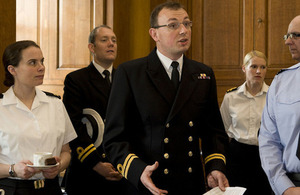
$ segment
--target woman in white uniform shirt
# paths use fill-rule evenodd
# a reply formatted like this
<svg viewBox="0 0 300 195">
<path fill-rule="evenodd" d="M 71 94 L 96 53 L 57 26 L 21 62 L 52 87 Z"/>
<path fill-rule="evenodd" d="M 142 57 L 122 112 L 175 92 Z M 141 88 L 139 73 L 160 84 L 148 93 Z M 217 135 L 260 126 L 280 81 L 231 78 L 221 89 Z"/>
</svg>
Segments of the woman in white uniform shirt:
<svg viewBox="0 0 300 195">
<path fill-rule="evenodd" d="M 258 135 L 262 113 L 265 104 L 268 87 L 264 81 L 267 70 L 267 58 L 262 52 L 256 51 L 251 51 L 245 56 L 242 69 L 245 74 L 246 80 L 241 86 L 228 90 L 225 95 L 220 109 L 225 129 L 230 139 L 229 149 L 227 161 L 228 173 L 227 175 L 231 186 L 240 186 L 248 188 L 245 194 L 265 195 L 272 193 L 266 176 L 261 167 L 258 146 Z"/>
<path fill-rule="evenodd" d="M 24 195 L 29 194 L 62 194 L 60 188 L 57 177 L 58 174 L 67 167 L 70 161 L 70 153 L 69 142 L 77 136 L 61 100 L 50 93 L 43 92 L 35 87 L 42 84 L 45 71 L 44 58 L 40 48 L 34 41 L 19 41 L 8 46 L 5 50 L 3 56 L 3 63 L 5 70 L 5 79 L 4 84 L 11 87 L 3 94 L 0 94 L 0 189 L 4 189 L 6 195 L 13 194 L 20 194 Z M 46 169 L 40 169 L 27 166 L 33 164 L 33 154 L 36 152 L 51 152 L 59 165 Z"/>
</svg>

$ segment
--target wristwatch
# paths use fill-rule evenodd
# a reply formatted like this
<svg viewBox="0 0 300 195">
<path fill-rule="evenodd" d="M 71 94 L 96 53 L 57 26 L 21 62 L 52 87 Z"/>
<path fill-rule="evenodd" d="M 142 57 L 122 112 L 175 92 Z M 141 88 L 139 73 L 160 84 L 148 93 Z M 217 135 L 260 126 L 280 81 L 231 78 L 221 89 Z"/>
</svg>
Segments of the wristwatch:
<svg viewBox="0 0 300 195">
<path fill-rule="evenodd" d="M 11 164 L 9 170 L 9 174 L 11 177 L 15 177 L 14 165 L 16 164 Z"/>
</svg>

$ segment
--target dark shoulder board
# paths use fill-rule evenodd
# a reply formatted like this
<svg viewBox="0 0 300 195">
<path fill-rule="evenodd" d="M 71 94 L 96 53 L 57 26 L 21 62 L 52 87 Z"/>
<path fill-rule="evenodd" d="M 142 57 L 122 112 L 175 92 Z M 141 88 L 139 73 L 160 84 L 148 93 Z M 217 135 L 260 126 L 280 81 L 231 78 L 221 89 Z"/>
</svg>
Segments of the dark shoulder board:
<svg viewBox="0 0 300 195">
<path fill-rule="evenodd" d="M 3 97 L 3 94 L 1 92 L 0 94 L 0 99 L 4 98 Z"/>
<path fill-rule="evenodd" d="M 234 91 L 238 89 L 238 87 L 234 87 L 232 88 L 227 90 L 226 93 L 228 93 Z"/>
<path fill-rule="evenodd" d="M 54 94 L 49 92 L 43 91 L 47 96 L 50 96 L 55 97 L 60 99 L 62 98 L 58 95 L 56 95 Z"/>
<path fill-rule="evenodd" d="M 287 70 L 288 69 L 282 69 L 275 75 L 277 75 Z"/>
</svg>

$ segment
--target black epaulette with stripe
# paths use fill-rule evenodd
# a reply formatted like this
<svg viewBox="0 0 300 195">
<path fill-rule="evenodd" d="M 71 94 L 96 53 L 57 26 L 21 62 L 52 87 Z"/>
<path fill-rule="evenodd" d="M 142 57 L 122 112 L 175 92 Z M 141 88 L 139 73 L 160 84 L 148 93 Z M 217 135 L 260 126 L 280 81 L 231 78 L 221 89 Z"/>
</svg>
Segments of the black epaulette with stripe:
<svg viewBox="0 0 300 195">
<path fill-rule="evenodd" d="M 238 87 L 234 87 L 232 88 L 227 90 L 226 93 L 228 93 L 234 91 L 238 89 Z"/>
<path fill-rule="evenodd" d="M 62 98 L 58 95 L 56 95 L 54 94 L 49 92 L 43 91 L 47 96 L 50 96 L 55 97 L 60 99 Z"/>
<path fill-rule="evenodd" d="M 287 70 L 288 69 L 282 69 L 275 75 L 277 75 Z"/>
<path fill-rule="evenodd" d="M 3 97 L 3 94 L 1 92 L 0 94 L 0 99 L 4 98 Z"/>
</svg>

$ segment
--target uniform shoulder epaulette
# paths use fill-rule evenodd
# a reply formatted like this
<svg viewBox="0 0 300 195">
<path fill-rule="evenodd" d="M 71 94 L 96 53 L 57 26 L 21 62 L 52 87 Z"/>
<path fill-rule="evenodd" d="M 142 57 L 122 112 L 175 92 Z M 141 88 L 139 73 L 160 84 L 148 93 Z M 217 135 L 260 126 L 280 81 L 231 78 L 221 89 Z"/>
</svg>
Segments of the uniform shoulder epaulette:
<svg viewBox="0 0 300 195">
<path fill-rule="evenodd" d="M 275 75 L 277 75 L 287 70 L 288 69 L 282 69 Z"/>
<path fill-rule="evenodd" d="M 55 97 L 60 99 L 62 98 L 58 95 L 56 95 L 54 94 L 49 92 L 43 91 L 47 96 L 50 96 Z"/>
<path fill-rule="evenodd" d="M 3 97 L 3 94 L 1 92 L 0 94 L 0 99 L 4 98 Z"/>
<path fill-rule="evenodd" d="M 226 93 L 228 93 L 234 91 L 238 89 L 238 87 L 234 87 L 232 88 L 227 90 Z"/>
</svg>

